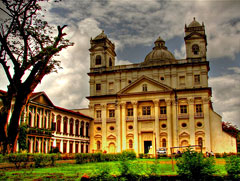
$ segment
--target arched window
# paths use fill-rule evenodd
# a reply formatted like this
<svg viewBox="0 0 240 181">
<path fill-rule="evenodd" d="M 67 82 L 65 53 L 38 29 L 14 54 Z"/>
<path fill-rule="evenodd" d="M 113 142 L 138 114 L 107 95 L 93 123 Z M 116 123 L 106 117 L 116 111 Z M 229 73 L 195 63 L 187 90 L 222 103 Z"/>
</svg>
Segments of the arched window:
<svg viewBox="0 0 240 181">
<path fill-rule="evenodd" d="M 75 135 L 78 136 L 79 136 L 79 120 L 76 120 L 75 127 Z"/>
<path fill-rule="evenodd" d="M 84 122 L 82 120 L 81 125 L 80 132 L 80 136 L 84 136 Z"/>
<path fill-rule="evenodd" d="M 56 130 L 59 134 L 61 131 L 61 116 L 59 114 L 57 117 L 57 126 Z"/>
<path fill-rule="evenodd" d="M 39 152 L 39 144 L 37 139 L 35 143 L 35 148 L 34 152 L 36 153 Z"/>
<path fill-rule="evenodd" d="M 162 140 L 162 147 L 166 147 L 166 139 L 164 137 Z"/>
<path fill-rule="evenodd" d="M 29 112 L 29 115 L 28 124 L 31 128 L 32 126 L 32 114 L 33 113 Z"/>
<path fill-rule="evenodd" d="M 40 116 L 37 112 L 37 120 L 36 127 L 39 128 L 40 126 Z"/>
<path fill-rule="evenodd" d="M 89 123 L 86 123 L 86 137 L 89 137 Z"/>
<path fill-rule="evenodd" d="M 67 134 L 68 133 L 67 128 L 68 130 L 68 118 L 66 117 L 64 117 L 64 133 Z"/>
<path fill-rule="evenodd" d="M 200 136 L 198 139 L 198 145 L 203 145 L 203 140 Z"/>
<path fill-rule="evenodd" d="M 101 65 L 101 57 L 102 56 L 98 55 L 96 57 L 95 65 Z"/>
<path fill-rule="evenodd" d="M 97 150 L 100 150 L 101 148 L 101 142 L 99 141 L 97 141 Z"/>
<path fill-rule="evenodd" d="M 110 57 L 109 59 L 109 67 L 112 67 L 113 65 L 112 59 Z"/>
<path fill-rule="evenodd" d="M 192 51 L 196 56 L 198 54 L 199 50 L 199 46 L 196 44 L 195 43 L 192 47 Z"/>
<path fill-rule="evenodd" d="M 73 135 L 73 119 L 71 117 L 70 122 L 70 135 Z"/>
<path fill-rule="evenodd" d="M 130 138 L 129 143 L 129 149 L 132 149 L 133 147 L 133 142 Z"/>
<path fill-rule="evenodd" d="M 43 128 L 47 128 L 47 115 L 45 115 L 44 118 L 44 124 Z"/>
<path fill-rule="evenodd" d="M 183 140 L 181 143 L 181 146 L 189 146 L 188 141 L 187 140 Z"/>
</svg>

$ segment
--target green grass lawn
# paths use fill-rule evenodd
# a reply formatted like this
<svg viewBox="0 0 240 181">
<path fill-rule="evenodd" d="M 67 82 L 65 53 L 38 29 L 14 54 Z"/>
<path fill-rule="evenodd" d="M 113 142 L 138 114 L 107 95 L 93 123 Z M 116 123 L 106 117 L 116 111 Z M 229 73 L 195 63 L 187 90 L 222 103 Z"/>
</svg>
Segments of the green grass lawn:
<svg viewBox="0 0 240 181">
<path fill-rule="evenodd" d="M 40 179 L 47 180 L 51 179 L 70 180 L 80 180 L 82 174 L 93 175 L 101 170 L 108 170 L 113 175 L 120 175 L 121 162 L 117 161 L 111 162 L 92 163 L 80 164 L 72 164 L 66 163 L 62 164 L 58 164 L 54 167 L 40 168 L 33 168 L 14 170 L 0 171 L 0 180 L 29 180 Z M 158 163 L 155 163 L 155 159 L 139 159 L 128 162 L 129 168 L 131 172 L 143 175 L 147 175 L 147 174 L 152 172 L 151 168 L 155 166 L 156 173 L 159 175 L 177 175 L 176 171 L 177 167 L 174 165 L 175 171 L 172 170 L 171 160 L 167 158 L 165 159 L 158 159 Z M 226 170 L 225 172 L 224 164 L 216 164 L 217 171 L 216 175 L 226 175 Z"/>
</svg>

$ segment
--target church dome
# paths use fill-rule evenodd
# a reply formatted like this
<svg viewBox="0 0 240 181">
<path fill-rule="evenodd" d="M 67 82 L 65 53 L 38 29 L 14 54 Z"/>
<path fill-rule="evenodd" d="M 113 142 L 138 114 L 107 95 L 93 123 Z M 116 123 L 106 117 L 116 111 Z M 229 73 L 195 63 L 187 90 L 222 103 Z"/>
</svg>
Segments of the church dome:
<svg viewBox="0 0 240 181">
<path fill-rule="evenodd" d="M 155 43 L 155 47 L 153 49 L 145 58 L 144 63 L 157 63 L 161 61 L 165 61 L 174 60 L 175 58 L 173 54 L 169 51 L 168 51 L 166 46 L 165 45 L 165 41 L 160 37 L 153 43 Z"/>
<path fill-rule="evenodd" d="M 187 26 L 190 27 L 198 27 L 202 25 L 200 23 L 196 21 L 195 17 L 194 17 L 192 22 Z"/>
</svg>

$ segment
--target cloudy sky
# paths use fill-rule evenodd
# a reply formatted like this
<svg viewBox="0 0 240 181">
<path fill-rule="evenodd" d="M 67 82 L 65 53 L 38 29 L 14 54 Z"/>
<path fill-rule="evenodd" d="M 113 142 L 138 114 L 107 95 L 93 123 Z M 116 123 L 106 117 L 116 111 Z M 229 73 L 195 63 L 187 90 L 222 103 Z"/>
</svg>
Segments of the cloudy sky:
<svg viewBox="0 0 240 181">
<path fill-rule="evenodd" d="M 68 37 L 75 45 L 61 52 L 61 56 L 59 58 L 62 62 L 63 69 L 59 70 L 58 74 L 53 73 L 45 77 L 35 91 L 45 91 L 55 105 L 70 109 L 75 108 L 83 108 L 88 106 L 88 102 L 85 97 L 89 95 L 89 88 L 87 72 L 89 71 L 89 56 L 90 38 L 98 35 L 103 30 L 116 46 L 117 60 L 117 64 L 134 63 L 138 63 L 143 61 L 145 57 L 151 50 L 153 46 L 153 42 L 160 36 L 166 41 L 166 45 L 176 58 L 185 59 L 184 30 L 184 26 L 192 21 L 194 16 L 200 23 L 204 22 L 206 30 L 208 45 L 207 57 L 210 62 L 209 84 L 213 89 L 212 101 L 213 101 L 214 110 L 222 116 L 224 121 L 229 121 L 240 127 L 240 10 L 240 1 L 238 0 L 177 0 L 173 1 L 141 0 L 93 0 L 89 1 L 79 0 L 63 0 L 58 3 L 51 1 L 43 6 L 46 8 L 45 17 L 50 24 L 55 25 L 69 25 L 66 30 Z M 7 81 L 4 74 L 2 67 L 0 67 L 0 89 L 6 90 Z"/>
</svg>

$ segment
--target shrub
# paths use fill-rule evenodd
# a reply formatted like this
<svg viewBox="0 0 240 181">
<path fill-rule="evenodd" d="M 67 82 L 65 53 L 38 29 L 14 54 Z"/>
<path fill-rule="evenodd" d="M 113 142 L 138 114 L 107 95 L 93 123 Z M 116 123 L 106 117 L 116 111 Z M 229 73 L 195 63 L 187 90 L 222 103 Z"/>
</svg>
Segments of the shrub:
<svg viewBox="0 0 240 181">
<path fill-rule="evenodd" d="M 56 154 L 34 154 L 33 156 L 33 160 L 35 164 L 36 169 L 38 167 L 44 167 L 49 165 L 54 166 L 55 164 L 55 162 L 57 158 Z"/>
<path fill-rule="evenodd" d="M 136 154 L 133 152 L 126 151 L 126 152 L 114 154 L 110 154 L 96 153 L 83 153 L 75 154 L 76 163 L 81 164 L 83 163 L 94 162 L 113 161 L 125 160 L 129 160 L 136 159 Z"/>
<path fill-rule="evenodd" d="M 132 160 L 136 159 L 136 153 L 133 151 L 124 151 L 120 154 L 122 154 L 122 160 Z"/>
<path fill-rule="evenodd" d="M 3 163 L 4 161 L 4 157 L 1 153 L 0 155 L 0 163 Z"/>
<path fill-rule="evenodd" d="M 25 167 L 26 165 L 29 160 L 29 155 L 31 154 L 21 153 L 14 154 L 16 153 L 7 155 L 7 157 L 8 161 L 15 164 L 16 168 L 20 168 L 20 167 L 22 164 L 23 162 Z"/>
<path fill-rule="evenodd" d="M 229 176 L 234 179 L 240 179 L 240 157 L 235 156 L 231 156 L 227 158 L 226 157 L 226 161 L 225 168 Z"/>
<path fill-rule="evenodd" d="M 225 151 L 222 155 L 223 158 L 226 158 L 228 155 Z"/>
<path fill-rule="evenodd" d="M 176 164 L 178 168 L 177 173 L 185 179 L 194 180 L 199 180 L 199 178 L 207 179 L 209 177 L 216 171 L 214 167 L 214 159 L 213 157 L 209 157 L 205 158 L 204 157 L 202 153 L 199 153 L 190 149 L 188 149 L 181 155 L 183 156 L 177 159 L 177 164 Z"/>
<path fill-rule="evenodd" d="M 217 158 L 221 158 L 221 154 L 219 153 L 215 153 L 215 157 Z"/>
<path fill-rule="evenodd" d="M 141 154 L 140 152 L 139 157 L 141 160 L 144 156 L 144 154 L 142 153 Z"/>
<path fill-rule="evenodd" d="M 91 177 L 91 180 L 100 180 L 98 181 L 107 180 L 112 180 L 115 178 L 111 175 L 110 174 L 110 169 L 108 165 L 104 165 L 102 166 L 101 166 L 94 171 L 96 173 L 92 174 L 95 175 Z"/>
</svg>

